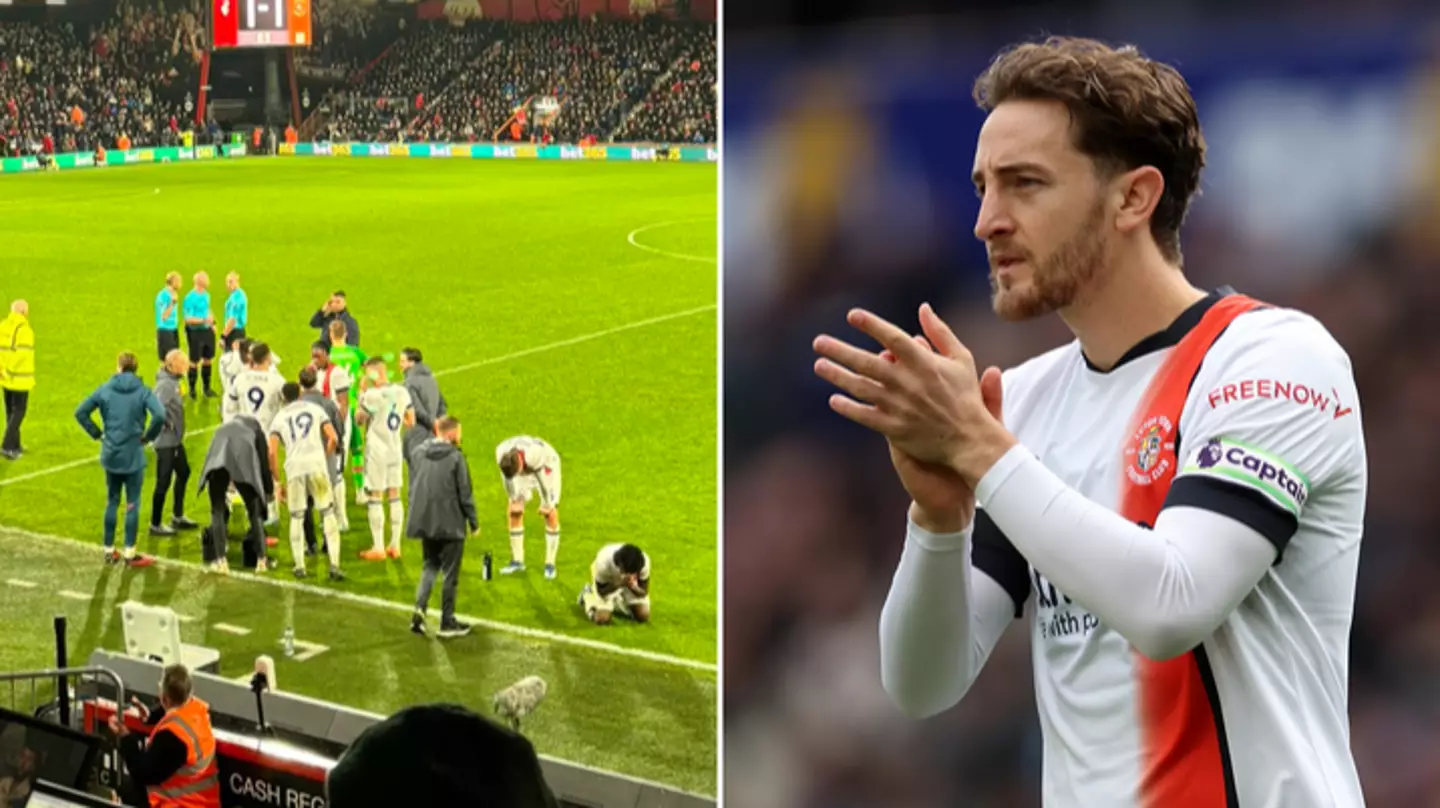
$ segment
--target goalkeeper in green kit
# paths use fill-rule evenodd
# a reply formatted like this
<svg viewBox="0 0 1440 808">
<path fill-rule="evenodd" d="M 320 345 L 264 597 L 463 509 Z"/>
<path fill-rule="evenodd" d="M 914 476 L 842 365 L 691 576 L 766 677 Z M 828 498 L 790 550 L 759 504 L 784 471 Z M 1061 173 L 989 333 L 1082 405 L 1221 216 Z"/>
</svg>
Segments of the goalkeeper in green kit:
<svg viewBox="0 0 1440 808">
<path fill-rule="evenodd" d="M 337 319 L 329 323 L 328 334 L 331 345 L 329 356 L 332 363 L 344 369 L 352 381 L 348 394 L 346 429 L 347 435 L 343 439 L 349 450 L 349 464 L 358 504 L 368 503 L 363 487 L 364 475 L 363 459 L 364 455 L 363 430 L 355 428 L 354 415 L 359 396 L 366 386 L 363 367 L 368 356 L 358 348 L 347 344 L 348 330 L 346 323 Z"/>
</svg>

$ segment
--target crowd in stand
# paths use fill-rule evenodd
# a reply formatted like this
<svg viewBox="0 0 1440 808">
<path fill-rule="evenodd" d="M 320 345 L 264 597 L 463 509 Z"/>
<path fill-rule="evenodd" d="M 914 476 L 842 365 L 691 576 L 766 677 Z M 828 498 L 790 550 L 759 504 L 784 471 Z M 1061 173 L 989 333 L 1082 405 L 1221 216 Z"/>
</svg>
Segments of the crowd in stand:
<svg viewBox="0 0 1440 808">
<path fill-rule="evenodd" d="M 316 45 L 297 54 L 301 77 L 319 75 L 339 82 L 318 104 L 302 106 L 325 111 L 315 136 L 337 141 L 441 141 L 604 142 L 609 141 L 714 142 L 716 134 L 716 55 L 714 26 L 668 22 L 654 16 L 643 20 L 574 20 L 520 24 L 475 20 L 458 27 L 447 22 L 410 22 L 346 0 L 316 0 L 313 8 Z M 172 145 L 195 122 L 199 71 L 204 55 L 203 0 L 163 0 L 142 6 L 123 0 L 114 15 L 101 25 L 5 23 L 0 34 L 0 154 L 92 150 L 96 147 Z"/>
<path fill-rule="evenodd" d="M 138 7 L 122 2 L 114 18 L 102 26 L 11 24 L 0 25 L 0 151 L 6 156 L 112 147 L 124 140 L 139 145 L 165 145 L 179 142 L 179 133 L 194 119 L 196 72 L 202 55 L 200 44 L 203 37 L 196 18 L 197 0 L 188 7 Z"/>
<path fill-rule="evenodd" d="M 334 140 L 359 139 L 467 142 L 491 140 L 570 143 L 627 139 L 678 142 L 714 142 L 716 131 L 716 60 L 714 26 L 677 25 L 652 18 L 641 21 L 566 21 L 511 24 L 472 21 L 458 31 L 446 24 L 430 24 L 408 33 L 357 86 L 329 98 L 330 117 L 322 131 Z M 542 102 L 552 100 L 557 111 L 549 111 Z"/>
<path fill-rule="evenodd" d="M 674 59 L 673 70 L 663 83 L 658 84 L 633 111 L 614 134 L 616 141 L 650 140 L 677 143 L 686 142 L 715 143 L 718 129 L 715 115 L 718 105 L 717 46 L 714 27 L 687 28 L 679 55 Z"/>
</svg>

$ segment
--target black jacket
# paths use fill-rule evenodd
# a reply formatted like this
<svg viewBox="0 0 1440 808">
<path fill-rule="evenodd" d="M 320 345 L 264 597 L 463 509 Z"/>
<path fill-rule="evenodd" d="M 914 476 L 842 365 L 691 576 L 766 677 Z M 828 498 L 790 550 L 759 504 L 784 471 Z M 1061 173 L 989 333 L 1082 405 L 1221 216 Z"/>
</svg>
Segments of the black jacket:
<svg viewBox="0 0 1440 808">
<path fill-rule="evenodd" d="M 148 742 L 145 735 L 132 732 L 119 740 L 119 752 L 131 779 L 136 786 L 147 787 L 160 785 L 185 766 L 188 756 L 187 748 L 177 735 L 171 732 L 161 732 Z M 150 713 L 145 723 L 152 728 L 163 717 L 165 710 L 157 705 Z"/>
<path fill-rule="evenodd" d="M 163 368 L 157 374 L 157 380 L 154 391 L 165 410 L 165 420 L 163 428 L 153 445 L 156 450 L 183 446 L 185 434 L 185 411 L 184 402 L 179 389 L 179 378 Z"/>
<path fill-rule="evenodd" d="M 360 333 L 358 324 L 347 308 L 339 312 L 329 314 L 320 309 L 311 317 L 310 326 L 319 329 L 320 333 L 319 341 L 325 345 L 327 350 L 332 347 L 329 336 L 329 324 L 336 319 L 342 320 L 346 324 L 347 330 L 346 343 L 351 346 L 358 347 L 360 343 Z"/>
<path fill-rule="evenodd" d="M 470 475 L 464 454 L 454 445 L 438 439 L 432 439 L 413 449 L 406 536 L 413 538 L 440 540 L 462 540 L 478 526 Z"/>
</svg>

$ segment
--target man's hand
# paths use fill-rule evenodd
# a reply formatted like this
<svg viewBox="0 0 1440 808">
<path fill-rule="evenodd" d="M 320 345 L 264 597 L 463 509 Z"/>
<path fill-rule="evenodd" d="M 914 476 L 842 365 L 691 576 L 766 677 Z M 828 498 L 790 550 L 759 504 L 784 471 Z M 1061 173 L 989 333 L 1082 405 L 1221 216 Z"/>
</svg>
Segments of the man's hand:
<svg viewBox="0 0 1440 808">
<path fill-rule="evenodd" d="M 128 726 L 126 727 L 120 714 L 112 715 L 108 721 L 108 725 L 112 733 L 118 738 L 122 738 L 129 734 Z"/>
<path fill-rule="evenodd" d="M 286 493 L 285 488 L 277 478 L 274 483 L 276 503 L 284 503 L 286 500 Z"/>
<path fill-rule="evenodd" d="M 833 394 L 829 403 L 836 412 L 885 436 L 895 451 L 917 462 L 909 480 L 926 493 L 960 494 L 954 479 L 946 485 L 920 463 L 950 469 L 970 492 L 995 462 L 1017 442 L 996 416 L 1000 406 L 1000 370 L 987 368 L 985 383 L 978 379 L 972 355 L 927 303 L 920 310 L 921 327 L 935 350 L 876 315 L 859 309 L 850 311 L 847 322 L 878 340 L 887 351 L 877 355 L 828 336 L 817 337 L 813 346 L 824 358 L 816 361 L 815 373 L 854 397 Z M 962 502 L 950 502 L 950 519 L 964 514 Z"/>
</svg>

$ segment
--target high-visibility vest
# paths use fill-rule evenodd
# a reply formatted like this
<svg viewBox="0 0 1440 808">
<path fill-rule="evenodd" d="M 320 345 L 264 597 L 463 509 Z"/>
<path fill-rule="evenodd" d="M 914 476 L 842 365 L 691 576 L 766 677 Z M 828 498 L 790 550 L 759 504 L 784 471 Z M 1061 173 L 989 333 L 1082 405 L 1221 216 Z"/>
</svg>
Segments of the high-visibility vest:
<svg viewBox="0 0 1440 808">
<path fill-rule="evenodd" d="M 0 389 L 29 392 L 35 385 L 35 339 L 33 330 L 24 314 L 12 313 L 0 323 Z"/>
<path fill-rule="evenodd" d="M 187 749 L 186 764 L 160 785 L 149 787 L 150 808 L 220 808 L 219 774 L 216 759 L 216 743 L 211 725 L 208 704 L 193 696 L 181 706 L 169 710 L 156 725 L 151 734 L 152 741 L 159 732 L 169 732 L 181 740 Z"/>
</svg>

